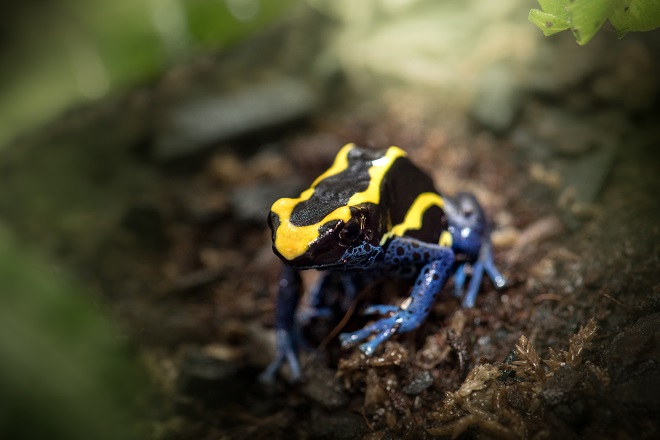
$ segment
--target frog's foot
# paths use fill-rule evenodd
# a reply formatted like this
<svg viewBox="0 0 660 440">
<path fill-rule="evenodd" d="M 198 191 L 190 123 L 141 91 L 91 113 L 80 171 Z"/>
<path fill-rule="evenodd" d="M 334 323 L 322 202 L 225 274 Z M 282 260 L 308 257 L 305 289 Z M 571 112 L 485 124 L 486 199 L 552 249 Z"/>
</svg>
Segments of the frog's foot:
<svg viewBox="0 0 660 440">
<path fill-rule="evenodd" d="M 299 344 L 298 337 L 290 331 L 285 329 L 278 329 L 276 332 L 276 354 L 275 358 L 259 377 L 259 380 L 263 383 L 271 384 L 275 381 L 275 377 L 278 371 L 284 364 L 288 364 L 290 369 L 290 382 L 298 382 L 301 377 L 301 370 L 297 354 Z"/>
<path fill-rule="evenodd" d="M 374 336 L 370 341 L 363 343 L 358 347 L 365 355 L 369 356 L 373 355 L 378 346 L 385 341 L 398 332 L 401 333 L 410 331 L 419 326 L 427 315 L 422 315 L 418 316 L 410 310 L 404 310 L 399 307 L 390 305 L 373 305 L 364 310 L 364 314 L 378 314 L 387 316 L 353 333 L 343 333 L 339 335 L 342 348 L 349 348 L 373 335 Z"/>
<path fill-rule="evenodd" d="M 506 280 L 497 269 L 494 264 L 491 243 L 488 241 L 481 246 L 479 257 L 476 262 L 471 265 L 471 278 L 465 295 L 463 290 L 467 276 L 466 263 L 459 264 L 454 277 L 454 287 L 455 285 L 454 295 L 458 298 L 463 297 L 462 304 L 464 308 L 473 308 L 480 287 L 484 272 L 486 273 L 496 287 L 501 290 L 506 284 Z"/>
</svg>

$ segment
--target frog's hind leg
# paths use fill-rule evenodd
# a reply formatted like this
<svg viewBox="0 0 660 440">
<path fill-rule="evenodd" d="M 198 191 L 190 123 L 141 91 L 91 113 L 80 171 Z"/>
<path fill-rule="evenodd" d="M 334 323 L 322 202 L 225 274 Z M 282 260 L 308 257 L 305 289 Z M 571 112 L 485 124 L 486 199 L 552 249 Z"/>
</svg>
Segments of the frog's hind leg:
<svg viewBox="0 0 660 440">
<path fill-rule="evenodd" d="M 418 327 L 422 324 L 427 317 L 436 298 L 451 274 L 454 263 L 454 252 L 449 248 L 433 245 L 423 244 L 415 240 L 404 238 L 397 238 L 397 242 L 393 246 L 408 247 L 408 245 L 414 246 L 416 250 L 426 251 L 434 256 L 432 261 L 423 266 L 417 278 L 410 296 L 402 306 L 378 305 L 367 308 L 366 312 L 373 312 L 387 316 L 364 328 L 355 332 L 341 334 L 339 338 L 343 347 L 348 347 L 365 340 L 373 335 L 373 339 L 360 345 L 360 350 L 368 355 L 373 354 L 379 345 L 396 333 L 408 332 Z M 412 256 L 419 252 L 412 252 Z"/>
</svg>

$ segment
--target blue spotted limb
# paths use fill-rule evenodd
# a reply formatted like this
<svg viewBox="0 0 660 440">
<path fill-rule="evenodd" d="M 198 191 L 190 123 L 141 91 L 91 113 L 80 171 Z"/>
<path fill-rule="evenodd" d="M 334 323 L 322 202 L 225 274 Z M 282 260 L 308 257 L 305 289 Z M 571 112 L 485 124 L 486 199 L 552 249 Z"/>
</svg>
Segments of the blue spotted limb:
<svg viewBox="0 0 660 440">
<path fill-rule="evenodd" d="M 377 305 L 367 308 L 366 312 L 387 315 L 374 323 L 362 329 L 352 333 L 344 333 L 339 336 L 342 347 L 349 347 L 366 340 L 373 335 L 371 340 L 360 345 L 359 349 L 367 355 L 372 355 L 379 345 L 397 333 L 404 333 L 414 330 L 422 324 L 428 315 L 435 300 L 450 276 L 454 263 L 454 254 L 451 248 L 431 244 L 407 237 L 396 237 L 391 242 L 385 255 L 385 261 L 399 264 L 424 264 L 416 280 L 410 296 L 401 307 L 397 307 L 389 305 Z M 428 256 L 428 262 L 421 261 L 420 256 Z"/>
</svg>

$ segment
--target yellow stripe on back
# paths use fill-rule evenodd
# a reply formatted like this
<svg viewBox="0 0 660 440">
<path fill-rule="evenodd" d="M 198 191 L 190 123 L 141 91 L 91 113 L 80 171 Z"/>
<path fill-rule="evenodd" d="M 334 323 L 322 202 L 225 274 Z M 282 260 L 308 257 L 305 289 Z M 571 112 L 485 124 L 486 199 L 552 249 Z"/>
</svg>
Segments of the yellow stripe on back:
<svg viewBox="0 0 660 440">
<path fill-rule="evenodd" d="M 349 200 L 347 204 L 351 206 L 357 205 L 363 203 L 368 203 L 380 204 L 380 189 L 382 181 L 386 173 L 397 158 L 406 156 L 405 152 L 399 148 L 393 146 L 387 149 L 386 155 L 373 161 L 372 165 L 369 169 L 370 180 L 367 189 L 361 192 L 354 194 Z"/>
<path fill-rule="evenodd" d="M 426 192 L 418 195 L 406 213 L 403 222 L 393 226 L 390 231 L 383 235 L 380 244 L 383 245 L 390 238 L 404 236 L 407 231 L 422 229 L 423 216 L 430 207 L 437 206 L 444 209 L 444 201 L 440 195 L 432 192 Z M 452 243 L 451 235 L 446 230 L 447 234 L 442 233 L 438 244 L 445 246 L 450 247 Z"/>
</svg>

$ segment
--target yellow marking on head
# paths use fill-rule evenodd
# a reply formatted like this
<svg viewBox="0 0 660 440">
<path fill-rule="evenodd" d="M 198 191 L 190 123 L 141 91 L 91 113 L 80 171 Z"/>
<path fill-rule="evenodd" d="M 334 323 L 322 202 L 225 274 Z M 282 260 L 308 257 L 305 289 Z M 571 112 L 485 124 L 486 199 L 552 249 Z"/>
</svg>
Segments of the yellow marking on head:
<svg viewBox="0 0 660 440">
<path fill-rule="evenodd" d="M 319 227 L 331 220 L 340 220 L 347 222 L 351 217 L 350 206 L 368 202 L 378 204 L 380 200 L 380 188 L 382 180 L 394 161 L 399 157 L 406 156 L 404 151 L 396 147 L 390 147 L 384 156 L 373 161 L 369 170 L 370 181 L 366 190 L 355 194 L 350 198 L 347 204 L 336 209 L 324 217 L 319 223 L 303 226 L 296 226 L 290 223 L 290 218 L 293 210 L 298 204 L 307 200 L 313 195 L 315 187 L 323 180 L 331 176 L 338 174 L 347 169 L 348 165 L 348 154 L 356 145 L 347 143 L 338 153 L 332 166 L 317 178 L 307 190 L 303 191 L 298 198 L 283 198 L 276 201 L 270 210 L 279 216 L 280 224 L 275 234 L 274 246 L 285 259 L 291 260 L 304 254 L 309 248 L 311 243 L 319 237 Z"/>
<path fill-rule="evenodd" d="M 296 226 L 291 223 L 288 216 L 284 218 L 283 214 L 291 212 L 296 204 L 298 199 L 290 199 L 284 198 L 275 202 L 271 209 L 274 212 L 279 215 L 282 220 L 276 232 L 274 245 L 279 253 L 289 261 L 304 254 L 309 248 L 310 243 L 317 239 L 319 235 L 319 227 L 325 223 L 332 220 L 342 220 L 347 223 L 351 216 L 350 208 L 346 206 L 339 207 L 328 215 L 318 223 L 305 226 Z"/>
<path fill-rule="evenodd" d="M 438 244 L 441 246 L 450 248 L 453 244 L 453 240 L 452 236 L 450 232 L 445 230 L 441 234 Z"/>
<path fill-rule="evenodd" d="M 426 192 L 417 196 L 416 198 L 408 210 L 402 223 L 393 226 L 390 231 L 383 235 L 380 243 L 383 245 L 390 237 L 397 236 L 403 236 L 408 230 L 419 230 L 422 226 L 423 216 L 426 211 L 433 206 L 444 207 L 444 201 L 440 195 L 432 192 Z"/>
</svg>

